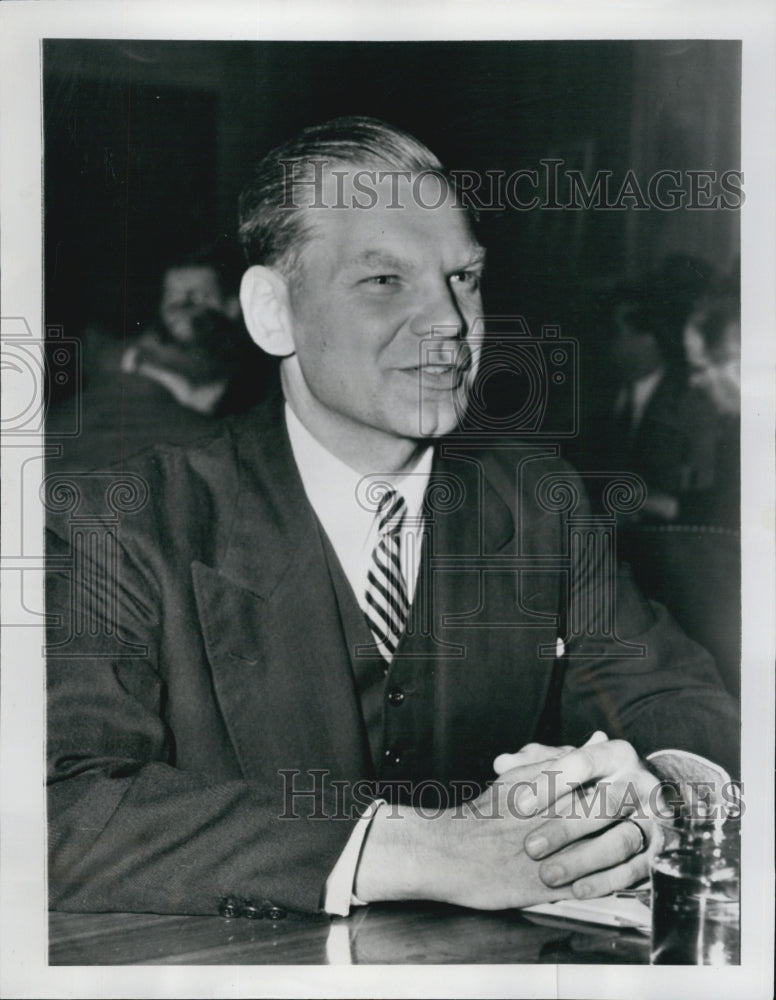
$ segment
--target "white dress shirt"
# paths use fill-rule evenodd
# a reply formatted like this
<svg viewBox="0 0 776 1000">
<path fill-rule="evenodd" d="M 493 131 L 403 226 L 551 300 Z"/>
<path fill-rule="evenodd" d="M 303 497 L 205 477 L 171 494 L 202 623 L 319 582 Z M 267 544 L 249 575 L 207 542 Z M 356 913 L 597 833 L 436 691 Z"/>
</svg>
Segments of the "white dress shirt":
<svg viewBox="0 0 776 1000">
<path fill-rule="evenodd" d="M 400 556 L 408 597 L 412 602 L 418 574 L 422 536 L 422 505 L 433 462 L 433 446 L 424 450 L 410 469 L 401 473 L 362 475 L 330 453 L 305 427 L 286 402 L 285 418 L 293 455 L 308 499 L 330 542 L 362 610 L 366 611 L 367 574 L 378 535 L 376 508 L 379 497 L 369 503 L 369 484 L 388 483 L 404 497 L 407 510 L 401 530 Z M 372 817 L 382 801 L 376 800 L 363 814 L 327 881 L 323 903 L 325 911 L 333 914 L 347 915 L 351 906 L 361 904 L 352 891 L 361 849 Z"/>
<path fill-rule="evenodd" d="M 369 485 L 388 482 L 405 500 L 407 512 L 401 530 L 401 563 L 409 601 L 413 598 L 419 566 L 420 548 L 422 537 L 422 505 L 433 462 L 433 446 L 424 450 L 409 470 L 399 473 L 362 475 L 334 456 L 315 439 L 286 404 L 286 423 L 293 454 L 308 499 L 331 543 L 362 610 L 368 609 L 365 597 L 368 571 L 372 554 L 378 539 L 378 524 L 375 516 L 378 498 L 369 502 Z"/>
<path fill-rule="evenodd" d="M 629 400 L 631 401 L 630 432 L 634 436 L 642 420 L 648 405 L 663 377 L 665 372 L 663 367 L 659 367 L 652 372 L 638 380 L 634 381 L 631 387 L 623 386 L 617 397 L 614 410 L 615 415 L 619 416 L 623 411 Z"/>
</svg>

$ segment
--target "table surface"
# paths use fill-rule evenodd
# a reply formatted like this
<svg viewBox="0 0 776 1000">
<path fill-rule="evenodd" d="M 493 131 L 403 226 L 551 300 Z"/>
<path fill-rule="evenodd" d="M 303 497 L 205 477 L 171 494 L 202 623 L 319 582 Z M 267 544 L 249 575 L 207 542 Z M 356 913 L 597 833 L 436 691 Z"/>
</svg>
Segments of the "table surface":
<svg viewBox="0 0 776 1000">
<path fill-rule="evenodd" d="M 648 964 L 649 940 L 642 934 L 514 911 L 478 912 L 450 906 L 422 903 L 373 905 L 357 910 L 347 918 L 305 919 L 293 916 L 280 920 L 116 913 L 102 914 L 51 913 L 49 924 L 49 959 L 50 965 L 273 964 L 286 965 L 327 964 L 500 964 L 575 963 Z"/>
</svg>

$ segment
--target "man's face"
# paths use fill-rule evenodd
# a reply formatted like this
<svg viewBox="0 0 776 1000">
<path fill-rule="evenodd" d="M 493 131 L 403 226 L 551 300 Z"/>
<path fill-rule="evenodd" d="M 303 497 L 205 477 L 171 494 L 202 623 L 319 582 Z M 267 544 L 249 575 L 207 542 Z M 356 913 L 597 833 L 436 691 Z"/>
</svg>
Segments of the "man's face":
<svg viewBox="0 0 776 1000">
<path fill-rule="evenodd" d="M 423 206 L 438 200 L 439 183 L 431 178 L 420 203 L 412 198 L 409 182 L 401 190 L 401 207 L 388 208 L 392 197 L 388 180 L 377 188 L 379 201 L 373 208 L 309 208 L 313 234 L 300 255 L 300 271 L 291 282 L 290 299 L 296 355 L 285 392 L 299 414 L 327 424 L 338 433 L 361 435 L 365 448 L 381 435 L 398 439 L 432 437 L 452 431 L 459 418 L 473 366 L 465 338 L 474 319 L 481 316 L 480 279 L 484 253 L 474 239 L 464 212 L 447 203 L 435 210 Z M 323 196 L 327 207 L 336 204 L 338 195 L 329 177 Z M 348 178 L 338 198 L 349 207 L 352 190 Z"/>
<path fill-rule="evenodd" d="M 164 277 L 160 307 L 160 316 L 170 334 L 181 343 L 190 343 L 196 340 L 196 332 L 191 323 L 194 319 L 208 310 L 224 312 L 224 298 L 218 276 L 214 268 L 209 266 L 182 266 L 170 268 Z"/>
</svg>

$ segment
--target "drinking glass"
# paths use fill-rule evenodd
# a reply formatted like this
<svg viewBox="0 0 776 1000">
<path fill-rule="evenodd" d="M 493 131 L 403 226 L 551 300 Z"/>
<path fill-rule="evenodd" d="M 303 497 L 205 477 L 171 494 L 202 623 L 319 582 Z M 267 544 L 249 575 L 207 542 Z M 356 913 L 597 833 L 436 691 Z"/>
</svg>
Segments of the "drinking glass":
<svg viewBox="0 0 776 1000">
<path fill-rule="evenodd" d="M 652 925 L 651 964 L 704 965 L 722 966 L 740 964 L 740 907 L 739 886 L 740 864 L 740 824 L 738 819 L 724 815 L 715 818 L 681 815 L 662 823 L 663 845 L 652 864 Z"/>
</svg>

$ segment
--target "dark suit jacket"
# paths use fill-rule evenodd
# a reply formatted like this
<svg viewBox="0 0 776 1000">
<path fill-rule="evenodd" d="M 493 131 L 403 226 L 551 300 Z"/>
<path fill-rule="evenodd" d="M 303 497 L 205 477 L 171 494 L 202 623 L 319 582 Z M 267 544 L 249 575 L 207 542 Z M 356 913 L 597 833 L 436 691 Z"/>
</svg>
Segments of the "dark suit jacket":
<svg viewBox="0 0 776 1000">
<path fill-rule="evenodd" d="M 617 419 L 613 416 L 614 402 L 621 386 L 613 387 L 613 393 L 602 395 L 601 411 L 590 422 L 592 433 L 589 448 L 589 464 L 598 468 L 633 471 L 643 477 L 649 489 L 680 497 L 693 492 L 706 492 L 726 486 L 718 481 L 717 467 L 722 436 L 727 424 L 704 391 L 688 385 L 684 373 L 668 371 L 660 380 L 646 406 L 635 432 L 627 440 Z"/>
<path fill-rule="evenodd" d="M 213 913 L 230 893 L 311 911 L 369 795 L 357 782 L 370 777 L 416 783 L 431 778 L 452 794 L 462 794 L 458 782 L 486 782 L 494 755 L 534 740 L 578 742 L 596 728 L 630 739 L 642 754 L 665 747 L 688 748 L 734 768 L 738 735 L 735 713 L 706 654 L 623 580 L 617 596 L 618 638 L 607 636 L 605 605 L 593 599 L 606 586 L 596 582 L 598 561 L 585 546 L 569 545 L 567 520 L 558 510 L 558 493 L 536 500 L 540 479 L 565 471 L 551 447 L 528 444 L 488 455 L 465 441 L 441 443 L 426 498 L 430 531 L 424 546 L 413 621 L 385 680 L 374 656 L 356 656 L 356 647 L 370 644 L 364 621 L 308 502 L 292 458 L 278 400 L 226 422 L 207 441 L 188 448 L 162 447 L 137 459 L 120 490 L 100 475 L 83 478 L 67 496 L 51 482 L 52 536 L 48 609 L 61 623 L 53 627 L 49 652 L 50 896 L 61 909 Z M 557 637 L 567 635 L 570 658 L 557 662 L 552 656 Z M 317 797 L 288 799 L 291 778 L 297 789 L 318 787 Z M 643 645 L 643 655 L 627 658 L 625 641 Z M 405 695 L 399 705 L 385 698 L 395 688 Z"/>
<path fill-rule="evenodd" d="M 686 384 L 683 375 L 668 373 L 660 381 L 648 402 L 630 447 L 630 467 L 642 475 L 650 488 L 678 496 L 688 492 L 710 490 L 714 487 L 715 460 L 720 429 L 720 418 L 711 401 L 705 393 Z"/>
<path fill-rule="evenodd" d="M 52 473 L 75 470 L 108 469 L 141 450 L 157 443 L 188 444 L 205 435 L 214 427 L 215 419 L 180 404 L 164 386 L 144 375 L 117 371 L 105 373 L 83 393 L 63 399 L 51 407 L 46 420 L 47 444 L 59 446 L 59 454 L 50 458 L 47 463 L 47 472 Z"/>
</svg>

